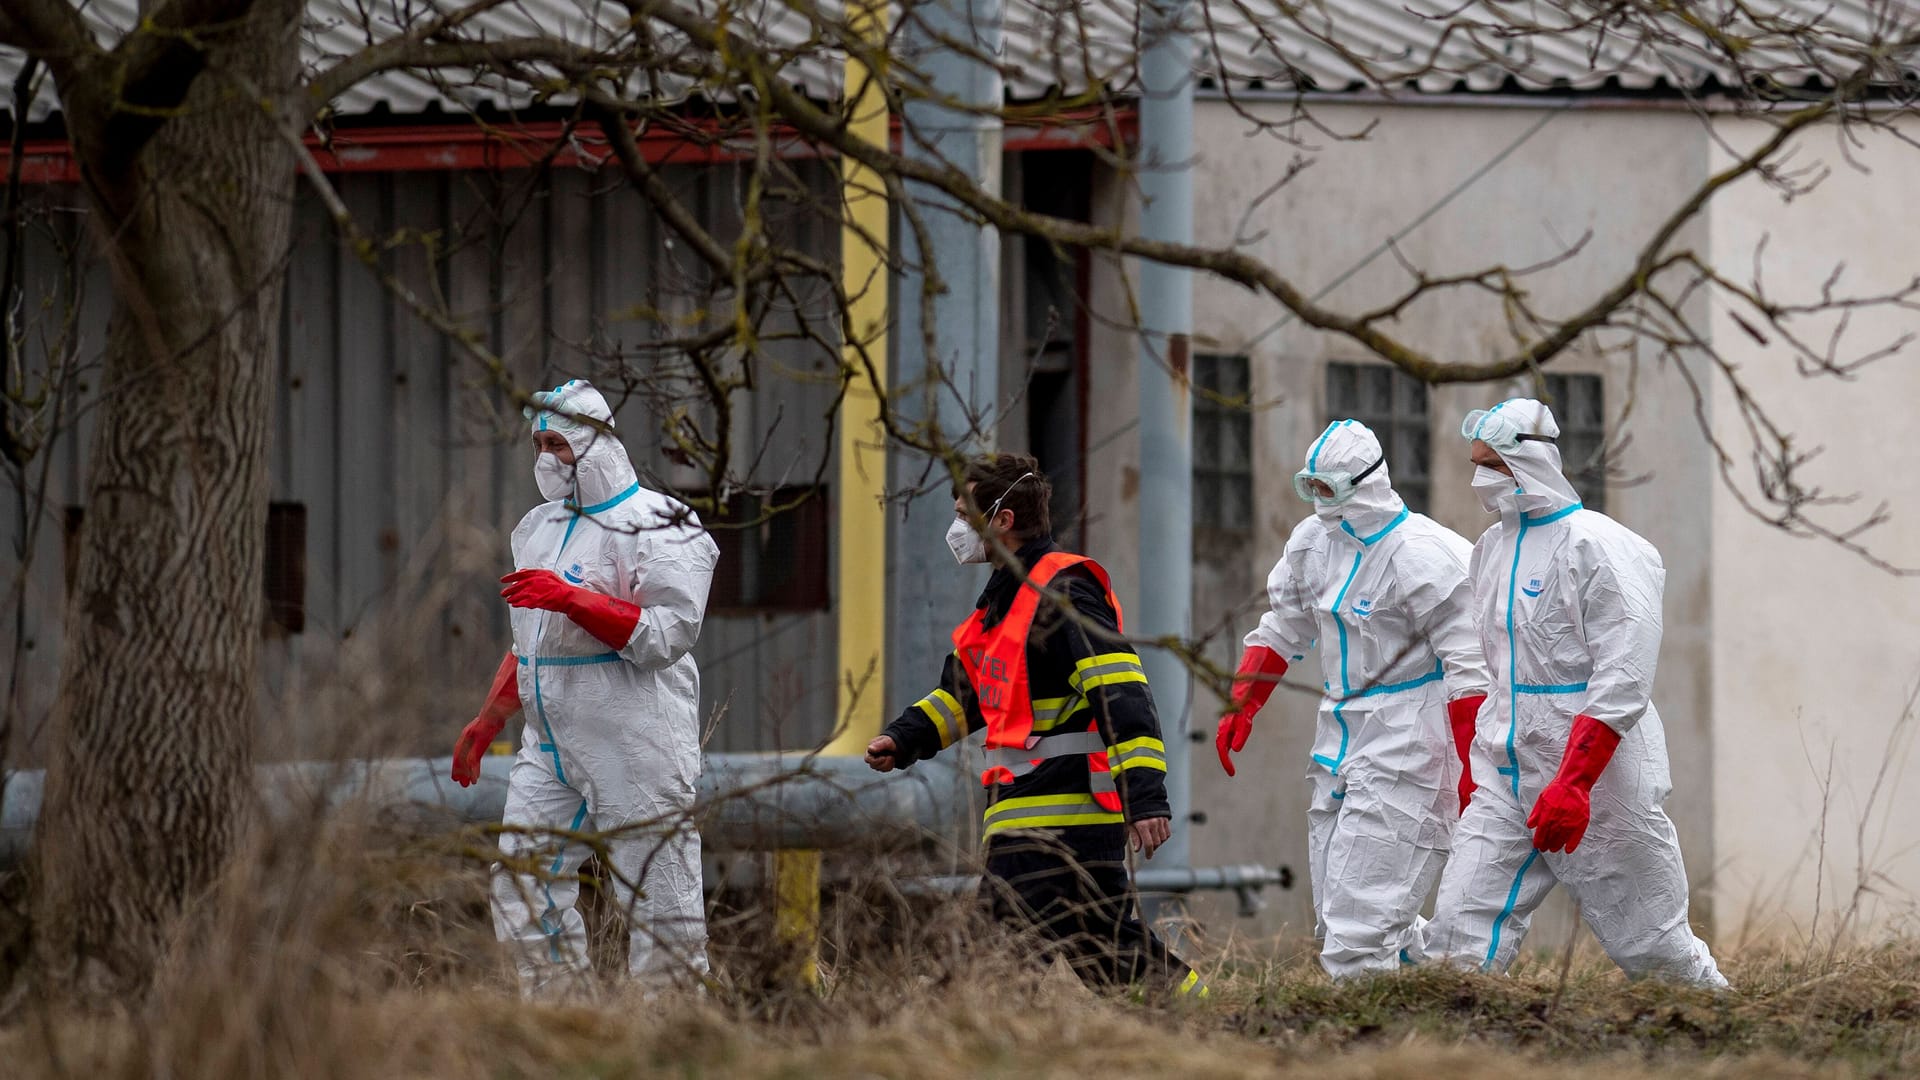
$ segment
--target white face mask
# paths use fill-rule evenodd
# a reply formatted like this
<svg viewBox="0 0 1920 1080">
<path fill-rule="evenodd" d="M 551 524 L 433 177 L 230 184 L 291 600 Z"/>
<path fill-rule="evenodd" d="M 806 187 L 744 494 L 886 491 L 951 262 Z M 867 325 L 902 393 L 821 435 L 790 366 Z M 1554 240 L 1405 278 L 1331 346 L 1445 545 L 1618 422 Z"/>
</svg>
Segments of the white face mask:
<svg viewBox="0 0 1920 1080">
<path fill-rule="evenodd" d="M 1501 500 L 1518 492 L 1518 481 L 1513 477 L 1482 465 L 1477 465 L 1471 483 L 1472 487 L 1484 509 L 1490 513 L 1499 513 Z"/>
<path fill-rule="evenodd" d="M 956 517 L 947 531 L 946 540 L 957 562 L 962 565 L 983 563 L 988 560 L 988 550 L 984 538 L 964 519 Z"/>
<path fill-rule="evenodd" d="M 974 530 L 965 518 L 957 517 L 947 531 L 946 540 L 958 564 L 964 565 L 988 562 L 988 549 L 984 536 Z M 1016 480 L 987 511 L 985 518 L 988 523 L 993 521 L 1006 497 L 1023 481 L 1031 477 L 1033 473 L 1026 473 Z"/>
<path fill-rule="evenodd" d="M 575 466 L 561 462 L 555 454 L 543 452 L 537 455 L 534 472 L 539 489 L 543 497 L 551 501 L 571 497 L 574 491 Z"/>
</svg>

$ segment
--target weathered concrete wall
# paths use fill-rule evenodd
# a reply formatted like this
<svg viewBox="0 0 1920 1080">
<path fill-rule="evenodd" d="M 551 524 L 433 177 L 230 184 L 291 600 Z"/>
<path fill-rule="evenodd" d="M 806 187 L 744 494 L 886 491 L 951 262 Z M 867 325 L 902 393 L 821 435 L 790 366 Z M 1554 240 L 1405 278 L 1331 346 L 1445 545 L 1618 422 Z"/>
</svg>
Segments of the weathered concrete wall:
<svg viewBox="0 0 1920 1080">
<path fill-rule="evenodd" d="M 1920 675 L 1920 582 L 1895 576 L 1823 540 L 1796 539 L 1760 523 L 1725 486 L 1711 488 L 1715 740 L 1712 773 L 1717 902 L 1724 916 L 1759 934 L 1800 934 L 1837 929 L 1859 897 L 1855 923 L 1913 928 L 1920 873 L 1913 823 L 1920 818 L 1920 760 L 1915 757 L 1914 691 Z M 1763 239 L 1762 269 L 1769 294 L 1779 301 L 1812 301 L 1838 264 L 1846 264 L 1835 293 L 1861 295 L 1899 290 L 1920 274 L 1920 227 L 1911 180 L 1920 152 L 1885 133 L 1851 129 L 1852 146 L 1830 127 L 1803 136 L 1793 158 L 1796 169 L 1824 165 L 1831 173 L 1812 191 L 1785 201 L 1776 190 L 1749 178 L 1728 190 L 1711 211 L 1715 260 L 1748 284 Z M 1716 305 L 1712 336 L 1767 414 L 1803 453 L 1821 448 L 1800 479 L 1831 497 L 1858 495 L 1853 505 L 1812 508 L 1809 515 L 1830 525 L 1860 521 L 1884 502 L 1889 520 L 1857 539 L 1876 555 L 1905 567 L 1920 567 L 1920 453 L 1913 417 L 1920 381 L 1914 346 L 1860 370 L 1854 379 L 1801 375 L 1777 333 L 1761 325 L 1772 346 L 1762 346 L 1732 319 L 1756 320 L 1735 301 Z M 1854 311 L 1837 359 L 1857 359 L 1916 330 L 1913 310 Z M 1750 498 L 1755 493 L 1749 445 L 1727 383 L 1716 379 L 1713 416 L 1731 455 L 1730 476 Z M 1735 149 L 1754 145 L 1766 132 L 1751 122 L 1727 121 L 1720 130 Z M 1796 335 L 1824 350 L 1833 319 L 1800 324 Z M 1732 161 L 1727 150 L 1715 147 L 1715 169 Z M 1903 122 L 1906 140 L 1920 133 L 1920 125 Z"/>
</svg>

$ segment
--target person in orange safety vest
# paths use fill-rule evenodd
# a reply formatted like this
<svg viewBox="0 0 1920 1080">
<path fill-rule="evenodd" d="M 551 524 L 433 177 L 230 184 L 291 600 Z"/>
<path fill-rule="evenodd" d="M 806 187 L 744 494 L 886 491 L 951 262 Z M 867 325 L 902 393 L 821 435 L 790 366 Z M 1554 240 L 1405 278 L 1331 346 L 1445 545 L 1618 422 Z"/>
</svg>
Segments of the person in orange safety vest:
<svg viewBox="0 0 1920 1080">
<path fill-rule="evenodd" d="M 996 563 L 974 611 L 957 628 L 939 687 L 895 719 L 868 747 L 866 762 L 882 773 L 930 758 L 975 731 L 985 730 L 986 764 L 980 780 L 990 793 L 984 821 L 986 863 L 980 898 L 996 918 L 1036 928 L 1082 977 L 1103 985 L 1159 984 L 1182 996 L 1207 996 L 1199 975 L 1173 954 L 1136 915 L 1126 863 L 1128 845 L 1148 859 L 1171 834 L 1165 755 L 1157 713 L 1138 656 L 1122 637 L 1122 615 L 1105 570 L 1090 558 L 1061 550 L 1051 538 L 1051 485 L 1032 456 L 1001 454 L 974 458 L 954 494 L 956 517 L 947 538 L 958 563 Z"/>
</svg>

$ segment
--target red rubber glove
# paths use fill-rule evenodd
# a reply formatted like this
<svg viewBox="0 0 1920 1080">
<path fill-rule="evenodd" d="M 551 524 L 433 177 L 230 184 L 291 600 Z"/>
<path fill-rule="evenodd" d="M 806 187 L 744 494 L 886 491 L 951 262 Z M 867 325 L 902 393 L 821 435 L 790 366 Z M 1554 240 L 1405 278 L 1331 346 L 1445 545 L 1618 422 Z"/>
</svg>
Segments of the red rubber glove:
<svg viewBox="0 0 1920 1080">
<path fill-rule="evenodd" d="M 1462 768 L 1458 786 L 1460 810 L 1463 814 L 1477 786 L 1471 775 L 1470 749 L 1475 736 L 1477 715 L 1486 698 L 1485 694 L 1475 694 L 1449 701 L 1447 708 L 1453 743 Z"/>
<path fill-rule="evenodd" d="M 479 715 L 464 728 L 456 743 L 450 775 L 461 787 L 470 786 L 478 780 L 480 773 L 480 760 L 503 729 L 507 720 L 522 708 L 517 683 L 518 658 L 509 650 L 497 672 L 487 699 Z"/>
<path fill-rule="evenodd" d="M 1590 791 L 1611 758 L 1621 739 L 1620 735 L 1599 721 L 1585 715 L 1576 717 L 1562 762 L 1554 779 L 1541 794 L 1527 820 L 1527 825 L 1534 830 L 1533 847 L 1542 851 L 1576 850 L 1590 822 Z"/>
<path fill-rule="evenodd" d="M 543 609 L 563 614 L 600 641 L 615 649 L 624 648 L 631 639 L 642 613 L 638 605 L 568 583 L 553 571 L 544 569 L 518 570 L 502 578 L 503 588 L 501 595 L 514 607 Z"/>
<path fill-rule="evenodd" d="M 1251 732 L 1253 716 L 1264 706 L 1288 668 L 1287 662 L 1272 650 L 1262 646 L 1250 646 L 1243 654 L 1233 685 L 1234 710 L 1221 718 L 1216 735 L 1216 746 L 1222 767 L 1230 777 L 1237 775 L 1229 753 L 1242 751 Z"/>
</svg>

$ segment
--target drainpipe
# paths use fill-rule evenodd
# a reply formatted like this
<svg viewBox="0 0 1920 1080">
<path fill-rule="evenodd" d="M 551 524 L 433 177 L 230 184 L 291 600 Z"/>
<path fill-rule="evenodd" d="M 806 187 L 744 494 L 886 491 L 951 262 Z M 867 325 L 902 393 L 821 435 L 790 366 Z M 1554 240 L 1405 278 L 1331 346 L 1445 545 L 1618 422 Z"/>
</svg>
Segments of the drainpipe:
<svg viewBox="0 0 1920 1080">
<path fill-rule="evenodd" d="M 969 454 L 992 446 L 1000 362 L 999 297 L 1000 240 L 997 231 L 968 218 L 956 201 L 931 185 L 909 182 L 905 188 L 927 233 L 928 251 L 903 216 L 896 241 L 904 262 L 896 302 L 896 408 L 905 426 L 937 435 L 940 443 Z M 930 85 L 905 101 L 901 153 L 909 158 L 957 168 L 990 193 L 1000 192 L 1003 82 L 999 69 L 981 61 L 1001 53 L 1001 0 L 944 0 L 913 7 L 900 31 L 899 56 Z M 895 548 L 889 566 L 890 715 L 897 715 L 933 687 L 951 646 L 951 629 L 971 608 L 985 577 L 980 569 L 956 567 L 948 556 L 944 535 L 953 518 L 947 464 L 917 454 L 896 454 L 892 470 L 896 492 L 926 488 L 902 505 L 891 535 Z M 941 285 L 930 304 L 935 355 L 928 355 L 923 293 L 930 268 Z"/>
<path fill-rule="evenodd" d="M 1139 637 L 1163 640 L 1190 639 L 1192 538 L 1189 336 L 1192 316 L 1191 272 L 1144 260 L 1139 265 L 1139 284 L 1140 600 L 1129 630 Z M 1141 201 L 1141 235 L 1154 240 L 1190 244 L 1193 235 L 1192 176 L 1193 79 L 1189 37 L 1180 27 L 1185 0 L 1150 0 L 1140 8 L 1144 49 L 1140 59 L 1140 140 L 1135 158 Z M 1190 864 L 1191 793 L 1190 778 L 1190 674 L 1179 658 L 1165 649 L 1144 647 L 1143 661 L 1159 712 L 1166 752 L 1173 827 L 1171 840 L 1155 857 L 1156 864 L 1180 869 Z"/>
</svg>

